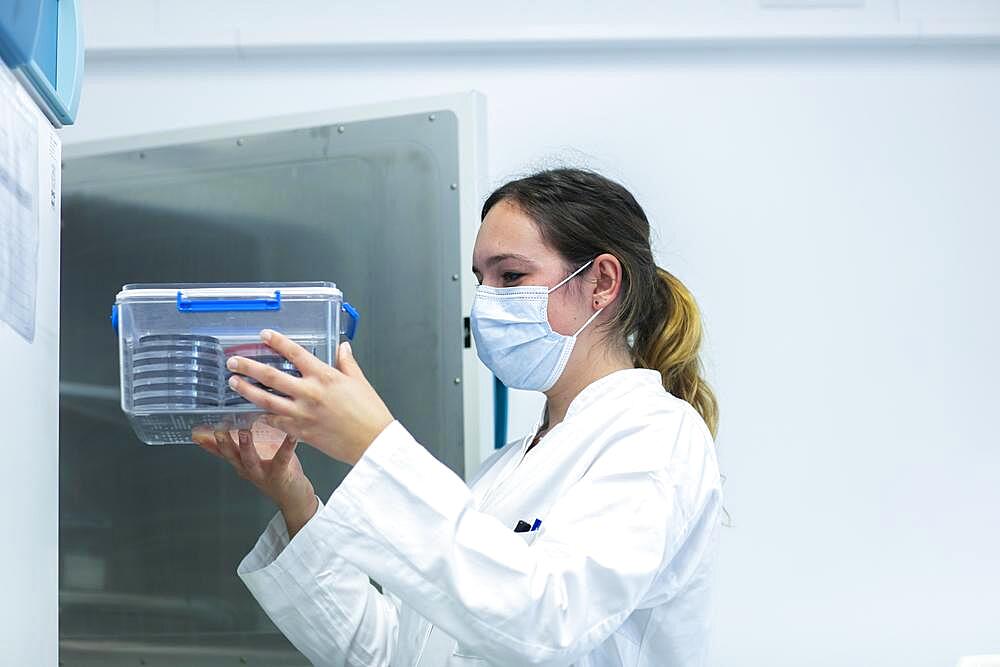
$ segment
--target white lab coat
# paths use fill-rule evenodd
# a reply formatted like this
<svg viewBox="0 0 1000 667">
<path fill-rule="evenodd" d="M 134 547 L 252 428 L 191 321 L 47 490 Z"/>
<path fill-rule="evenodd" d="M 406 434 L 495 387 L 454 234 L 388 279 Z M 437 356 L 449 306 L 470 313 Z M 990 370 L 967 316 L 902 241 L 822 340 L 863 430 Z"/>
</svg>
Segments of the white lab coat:
<svg viewBox="0 0 1000 667">
<path fill-rule="evenodd" d="M 705 662 L 710 567 L 717 540 L 721 506 L 720 479 L 713 442 L 704 422 L 690 405 L 663 390 L 658 372 L 638 369 L 616 372 L 591 384 L 573 400 L 564 419 L 525 454 L 534 433 L 497 451 L 482 467 L 470 487 L 419 445 L 397 421 L 380 435 L 326 503 L 291 542 L 279 513 L 238 568 L 238 573 L 281 632 L 316 665 L 396 666 L 515 665 L 649 666 L 700 665 Z M 514 533 L 518 520 L 533 522 L 542 520 L 538 531 Z M 369 584 L 369 576 L 383 586 L 384 596 Z"/>
</svg>

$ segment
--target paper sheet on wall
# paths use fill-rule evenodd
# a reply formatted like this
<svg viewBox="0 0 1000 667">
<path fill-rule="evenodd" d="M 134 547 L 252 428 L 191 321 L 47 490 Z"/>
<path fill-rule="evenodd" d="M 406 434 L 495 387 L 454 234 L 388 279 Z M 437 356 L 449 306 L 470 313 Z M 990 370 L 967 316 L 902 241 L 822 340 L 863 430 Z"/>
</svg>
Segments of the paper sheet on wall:
<svg viewBox="0 0 1000 667">
<path fill-rule="evenodd" d="M 38 143 L 36 117 L 16 88 L 16 84 L 7 72 L 0 72 L 0 318 L 29 342 L 34 340 L 36 299 L 38 246 Z"/>
</svg>

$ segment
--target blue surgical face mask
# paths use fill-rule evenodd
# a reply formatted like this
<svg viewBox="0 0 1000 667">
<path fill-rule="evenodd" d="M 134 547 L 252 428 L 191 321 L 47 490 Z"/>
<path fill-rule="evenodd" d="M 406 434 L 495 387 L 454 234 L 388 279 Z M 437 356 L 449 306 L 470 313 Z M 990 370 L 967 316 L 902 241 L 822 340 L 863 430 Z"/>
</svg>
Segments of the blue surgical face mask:
<svg viewBox="0 0 1000 667">
<path fill-rule="evenodd" d="M 554 287 L 532 286 L 501 288 L 478 286 L 471 310 L 471 329 L 480 359 L 506 387 L 546 392 L 555 384 L 563 372 L 572 352 L 578 335 L 602 312 L 603 308 L 595 312 L 575 334 L 568 336 L 553 331 L 548 320 L 547 310 L 549 294 L 562 286 L 593 263 L 592 259 Z"/>
</svg>

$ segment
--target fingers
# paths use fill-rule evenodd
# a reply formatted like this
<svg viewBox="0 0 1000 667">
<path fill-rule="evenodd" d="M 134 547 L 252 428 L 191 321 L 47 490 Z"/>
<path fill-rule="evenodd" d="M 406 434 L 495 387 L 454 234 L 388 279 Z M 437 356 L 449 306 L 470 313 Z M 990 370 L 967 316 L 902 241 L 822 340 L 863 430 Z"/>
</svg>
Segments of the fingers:
<svg viewBox="0 0 1000 667">
<path fill-rule="evenodd" d="M 291 435 L 287 435 L 272 459 L 273 463 L 282 467 L 289 464 L 297 446 L 298 439 Z"/>
<path fill-rule="evenodd" d="M 287 360 L 293 363 L 304 376 L 323 372 L 330 367 L 289 338 L 277 332 L 270 330 L 263 330 L 260 335 L 263 341 Z"/>
<path fill-rule="evenodd" d="M 215 437 L 212 429 L 206 426 L 200 426 L 193 429 L 191 437 L 193 442 L 201 448 L 216 457 L 223 458 L 222 454 L 217 447 Z"/>
<path fill-rule="evenodd" d="M 296 377 L 271 366 L 246 358 L 235 356 L 228 359 L 227 364 L 228 370 L 257 380 L 265 385 L 288 395 L 297 396 L 300 390 L 301 380 Z"/>
<path fill-rule="evenodd" d="M 284 416 L 294 416 L 298 414 L 295 404 L 291 399 L 272 394 L 253 384 L 236 376 L 232 376 L 229 381 L 230 387 L 248 400 L 269 413 Z"/>
<path fill-rule="evenodd" d="M 341 372 L 350 377 L 364 379 L 364 374 L 353 355 L 353 351 L 349 342 L 345 341 L 339 345 L 337 360 L 337 367 Z"/>
<path fill-rule="evenodd" d="M 270 426 L 291 436 L 297 437 L 297 431 L 294 418 L 292 418 L 275 415 L 265 415 L 262 419 L 262 421 Z"/>
<path fill-rule="evenodd" d="M 239 446 L 239 452 L 242 463 L 251 480 L 260 480 L 264 476 L 259 456 L 253 442 L 251 432 L 246 430 L 241 430 L 238 432 Z"/>
<path fill-rule="evenodd" d="M 246 478 L 247 474 L 240 457 L 237 446 L 229 432 L 230 431 L 215 431 L 214 434 L 217 449 L 223 458 L 229 462 L 236 470 L 240 476 Z"/>
</svg>

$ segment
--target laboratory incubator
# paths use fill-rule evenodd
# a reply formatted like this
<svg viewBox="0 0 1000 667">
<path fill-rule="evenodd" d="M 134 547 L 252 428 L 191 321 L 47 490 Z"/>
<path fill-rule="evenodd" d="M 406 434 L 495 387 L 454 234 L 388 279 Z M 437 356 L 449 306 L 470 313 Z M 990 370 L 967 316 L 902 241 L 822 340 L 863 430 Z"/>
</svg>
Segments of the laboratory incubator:
<svg viewBox="0 0 1000 667">
<path fill-rule="evenodd" d="M 260 344 L 260 328 L 283 330 L 328 364 L 335 361 L 336 344 L 353 333 L 353 355 L 392 412 L 431 453 L 461 476 L 470 475 L 493 448 L 491 378 L 475 357 L 467 322 L 475 287 L 469 267 L 485 185 L 483 98 L 474 92 L 67 145 L 63 169 L 60 370 L 59 658 L 66 665 L 308 665 L 262 612 L 234 572 L 276 509 L 226 464 L 189 443 L 191 426 L 205 419 L 245 425 L 260 412 L 227 389 L 224 360 L 235 354 L 252 357 L 295 375 L 299 370 Z M 350 469 L 303 443 L 296 451 L 320 498 L 327 499 Z"/>
</svg>

